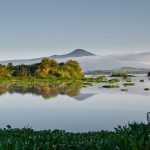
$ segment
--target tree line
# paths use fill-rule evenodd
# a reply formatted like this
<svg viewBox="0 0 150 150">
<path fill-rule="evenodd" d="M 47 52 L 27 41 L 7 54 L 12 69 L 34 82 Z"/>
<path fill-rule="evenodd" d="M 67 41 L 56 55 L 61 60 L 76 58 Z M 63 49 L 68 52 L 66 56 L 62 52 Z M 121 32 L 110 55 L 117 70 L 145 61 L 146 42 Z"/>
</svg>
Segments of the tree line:
<svg viewBox="0 0 150 150">
<path fill-rule="evenodd" d="M 5 65 L 0 64 L 0 76 L 3 77 L 8 77 L 15 76 L 13 77 L 22 76 L 33 76 L 46 78 L 49 77 L 67 78 L 83 78 L 84 76 L 83 72 L 82 71 L 81 67 L 80 67 L 78 62 L 74 60 L 69 60 L 65 63 L 63 62 L 59 63 L 53 59 L 45 58 L 39 63 L 28 65 L 24 65 L 24 64 L 13 66 L 12 63 L 7 63 L 9 64 Z"/>
</svg>

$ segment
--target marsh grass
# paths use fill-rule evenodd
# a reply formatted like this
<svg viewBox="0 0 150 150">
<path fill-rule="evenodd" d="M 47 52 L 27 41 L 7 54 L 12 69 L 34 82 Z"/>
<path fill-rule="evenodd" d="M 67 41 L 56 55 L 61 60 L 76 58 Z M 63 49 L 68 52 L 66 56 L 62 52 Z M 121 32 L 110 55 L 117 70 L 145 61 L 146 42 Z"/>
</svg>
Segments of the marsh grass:
<svg viewBox="0 0 150 150">
<path fill-rule="evenodd" d="M 111 79 L 107 81 L 109 82 L 107 83 L 114 84 L 120 82 L 120 80 L 118 79 Z"/>
<path fill-rule="evenodd" d="M 124 83 L 124 85 L 123 83 L 124 87 L 130 86 L 134 86 L 136 84 L 134 83 Z"/>
<path fill-rule="evenodd" d="M 150 148 L 150 124 L 139 123 L 132 123 L 125 126 L 119 126 L 112 131 L 100 131 L 96 132 L 80 133 L 75 133 L 67 132 L 63 130 L 53 130 L 34 131 L 34 130 L 30 128 L 26 128 L 18 129 L 19 128 L 12 129 L 10 125 L 3 129 L 0 129 L 0 150 L 149 150 Z"/>
</svg>

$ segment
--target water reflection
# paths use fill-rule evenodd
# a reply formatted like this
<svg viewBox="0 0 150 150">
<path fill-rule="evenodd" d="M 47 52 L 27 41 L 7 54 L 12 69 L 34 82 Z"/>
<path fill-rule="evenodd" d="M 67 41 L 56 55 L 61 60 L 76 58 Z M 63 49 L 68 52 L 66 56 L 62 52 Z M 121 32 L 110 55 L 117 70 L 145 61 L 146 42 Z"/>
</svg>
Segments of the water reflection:
<svg viewBox="0 0 150 150">
<path fill-rule="evenodd" d="M 61 83 L 63 84 L 59 84 L 44 86 L 20 86 L 8 85 L 0 84 L 0 95 L 2 95 L 8 92 L 8 93 L 12 94 L 15 93 L 24 94 L 28 94 L 28 93 L 30 94 L 42 96 L 45 99 L 49 99 L 54 98 L 59 95 L 66 95 L 71 97 L 75 97 L 75 96 L 79 95 L 80 91 L 82 86 L 81 85 L 71 84 Z"/>
<path fill-rule="evenodd" d="M 75 99 L 79 101 L 83 100 L 87 100 L 86 99 L 91 97 L 97 94 L 95 93 L 80 93 L 79 95 L 72 97 Z"/>
</svg>

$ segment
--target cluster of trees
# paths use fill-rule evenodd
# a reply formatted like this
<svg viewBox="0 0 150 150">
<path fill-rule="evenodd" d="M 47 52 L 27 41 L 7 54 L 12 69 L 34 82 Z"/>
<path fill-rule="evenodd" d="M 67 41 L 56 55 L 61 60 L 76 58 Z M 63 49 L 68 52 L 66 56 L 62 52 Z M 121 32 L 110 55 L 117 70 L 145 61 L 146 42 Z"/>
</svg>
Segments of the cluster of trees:
<svg viewBox="0 0 150 150">
<path fill-rule="evenodd" d="M 39 63 L 38 63 L 30 65 L 20 65 L 14 66 L 10 63 L 6 65 L 1 65 L 0 63 L 0 76 L 6 77 L 15 76 L 30 76 L 45 77 L 45 78 L 50 76 L 52 77 L 69 78 L 83 78 L 84 76 L 83 72 L 82 71 L 81 67 L 80 67 L 78 62 L 73 60 L 69 60 L 65 63 L 59 63 L 52 59 L 46 58 L 45 58 Z"/>
</svg>

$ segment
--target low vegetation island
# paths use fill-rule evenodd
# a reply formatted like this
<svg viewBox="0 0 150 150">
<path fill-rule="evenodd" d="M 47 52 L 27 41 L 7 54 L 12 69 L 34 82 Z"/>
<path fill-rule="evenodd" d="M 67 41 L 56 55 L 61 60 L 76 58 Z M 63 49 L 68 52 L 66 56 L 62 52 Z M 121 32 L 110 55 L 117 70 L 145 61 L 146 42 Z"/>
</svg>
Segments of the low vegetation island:
<svg viewBox="0 0 150 150">
<path fill-rule="evenodd" d="M 52 59 L 46 58 L 45 58 L 39 63 L 38 63 L 30 65 L 23 65 L 25 64 L 14 66 L 10 63 L 9 63 L 6 65 L 1 65 L 0 63 L 0 83 L 4 83 L 19 84 L 23 85 L 36 84 L 41 84 L 58 83 L 62 82 L 66 80 L 69 81 L 73 81 L 75 80 L 80 81 L 83 77 L 84 79 L 84 74 L 78 62 L 73 60 L 69 60 L 65 63 L 59 63 Z"/>
<path fill-rule="evenodd" d="M 38 63 L 30 65 L 20 65 L 14 66 L 10 63 L 9 63 L 6 65 L 0 65 L 0 76 L 3 77 L 23 77 L 32 76 L 44 78 L 50 77 L 67 78 L 83 78 L 84 76 L 84 75 L 81 68 L 80 67 L 77 61 L 71 60 L 69 60 L 65 63 L 57 63 L 55 60 L 47 58 L 45 58 L 39 63 Z"/>
</svg>

